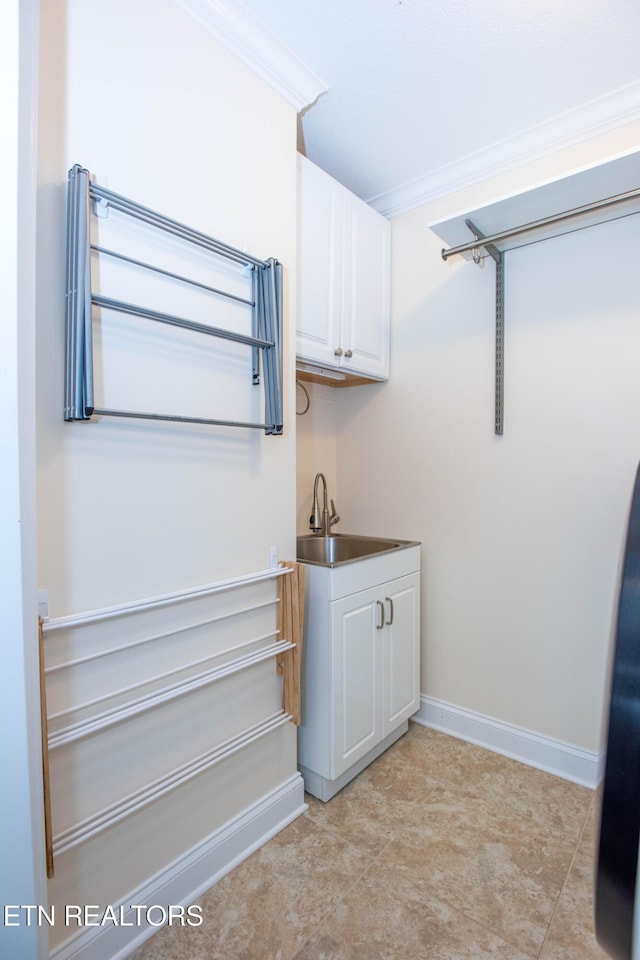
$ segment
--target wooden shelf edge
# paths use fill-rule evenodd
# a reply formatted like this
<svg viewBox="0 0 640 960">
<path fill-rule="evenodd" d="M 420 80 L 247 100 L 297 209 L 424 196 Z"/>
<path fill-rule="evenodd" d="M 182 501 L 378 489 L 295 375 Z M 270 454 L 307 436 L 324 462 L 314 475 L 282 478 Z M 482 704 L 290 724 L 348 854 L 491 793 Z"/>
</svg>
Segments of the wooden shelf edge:
<svg viewBox="0 0 640 960">
<path fill-rule="evenodd" d="M 344 373 L 344 379 L 337 379 L 329 373 L 323 374 L 322 369 L 320 367 L 316 373 L 309 370 L 296 370 L 296 380 L 305 382 L 316 383 L 338 388 L 350 387 L 360 385 L 385 383 L 386 381 L 354 374 Z"/>
</svg>

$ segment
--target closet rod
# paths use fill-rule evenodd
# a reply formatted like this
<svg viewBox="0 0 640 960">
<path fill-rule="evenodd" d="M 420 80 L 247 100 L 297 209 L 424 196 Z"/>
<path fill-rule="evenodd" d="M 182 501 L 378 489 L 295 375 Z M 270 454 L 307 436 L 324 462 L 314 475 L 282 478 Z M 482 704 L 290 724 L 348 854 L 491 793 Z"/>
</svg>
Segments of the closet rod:
<svg viewBox="0 0 640 960">
<path fill-rule="evenodd" d="M 498 244 L 502 241 L 585 214 L 612 206 L 631 200 L 640 198 L 640 188 L 639 188 L 565 211 L 484 237 L 480 241 L 476 238 L 472 241 L 447 249 L 443 248 L 441 252 L 442 257 L 445 261 L 450 257 L 474 250 L 480 247 L 485 247 L 489 244 Z"/>
</svg>

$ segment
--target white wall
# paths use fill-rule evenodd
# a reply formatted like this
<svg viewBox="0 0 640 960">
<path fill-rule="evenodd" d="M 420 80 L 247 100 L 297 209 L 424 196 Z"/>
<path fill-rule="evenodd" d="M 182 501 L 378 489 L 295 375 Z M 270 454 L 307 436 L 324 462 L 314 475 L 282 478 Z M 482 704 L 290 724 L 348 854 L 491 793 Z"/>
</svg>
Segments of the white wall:
<svg viewBox="0 0 640 960">
<path fill-rule="evenodd" d="M 67 170 L 75 161 L 107 179 L 108 187 L 260 257 L 276 256 L 285 264 L 288 293 L 295 248 L 295 112 L 168 0 L 157 3 L 51 3 L 44 6 L 42 99 L 39 360 L 40 586 L 49 589 L 52 616 L 197 584 L 267 566 L 269 545 L 275 544 L 283 557 L 291 553 L 295 521 L 288 506 L 294 495 L 294 426 L 289 415 L 284 439 L 266 439 L 260 433 L 105 421 L 89 426 L 62 423 L 64 196 Z M 287 382 L 287 413 L 293 396 Z M 180 383 L 166 385 L 177 392 Z"/>
<path fill-rule="evenodd" d="M 170 0 L 114 0 L 53 0 L 42 9 L 37 373 L 39 586 L 49 591 L 50 616 L 56 617 L 189 588 L 266 569 L 271 545 L 282 559 L 295 557 L 295 426 L 289 305 L 294 289 L 296 226 L 296 112 Z M 64 337 L 64 210 L 67 169 L 77 162 L 107 181 L 110 188 L 259 257 L 277 257 L 285 266 L 285 436 L 276 439 L 255 431 L 115 420 L 86 424 L 63 423 Z M 290 724 L 274 733 L 251 760 L 230 760 L 175 798 L 60 859 L 49 895 L 55 903 L 115 903 L 213 831 L 295 774 L 295 730 Z M 207 713 L 194 714 L 189 722 L 214 742 L 243 726 L 244 701 L 253 705 L 268 694 L 272 711 L 279 708 L 279 684 L 272 661 L 269 681 L 264 672 L 237 687 L 223 728 L 217 722 L 215 694 Z M 158 729 L 123 758 L 122 789 L 125 794 L 139 761 L 160 756 L 165 766 L 193 747 L 194 738 L 174 731 L 171 712 L 160 715 L 162 751 L 158 753 Z M 169 412 L 188 412 L 172 404 L 173 395 L 189 395 L 190 370 L 178 367 L 165 383 Z M 152 379 L 153 348 L 141 339 L 125 359 L 138 365 L 142 382 Z M 54 827 L 71 800 L 60 776 L 57 809 L 54 784 Z M 227 400 L 240 404 L 252 388 L 249 379 L 238 378 Z M 55 927 L 51 942 L 58 945 L 71 931 Z M 79 796 L 86 784 L 71 760 Z M 103 776 L 94 753 L 85 768 Z"/>
<path fill-rule="evenodd" d="M 340 515 L 340 503 L 337 495 L 338 451 L 338 390 L 322 384 L 304 383 L 309 396 L 309 405 L 305 413 L 297 416 L 297 535 L 307 535 L 312 532 L 309 528 L 309 520 L 312 510 L 314 481 L 317 472 L 323 472 L 327 483 L 329 498 L 333 498 Z M 297 411 L 305 410 L 308 402 L 299 384 L 297 390 Z M 341 523 L 335 527 L 336 532 L 349 530 Z"/>
<path fill-rule="evenodd" d="M 422 694 L 593 753 L 602 748 L 602 716 L 617 568 L 633 479 L 640 454 L 640 354 L 638 257 L 640 246 L 637 218 L 631 218 L 509 253 L 506 260 L 505 433 L 501 439 L 493 435 L 494 269 L 440 259 L 441 243 L 428 228 L 429 222 L 491 199 L 596 160 L 604 148 L 600 142 L 545 161 L 393 220 L 391 382 L 338 392 L 338 495 L 345 530 L 419 539 L 423 542 Z M 638 144 L 637 129 L 618 134 L 617 146 Z"/>
<path fill-rule="evenodd" d="M 0 200 L 0 298 L 4 310 L 0 326 L 0 435 L 2 439 L 2 495 L 0 499 L 0 604 L 3 614 L 3 662 L 0 674 L 0 703 L 4 786 L 0 799 L 0 843 L 3 853 L 3 868 L 0 872 L 0 899 L 3 906 L 46 902 L 38 673 L 38 637 L 36 595 L 35 532 L 35 428 L 33 385 L 35 362 L 35 124 L 37 104 L 38 14 L 37 3 L 12 1 L 3 5 L 0 17 L 0 56 L 3 66 L 3 81 L 0 87 L 0 123 L 3 133 L 3 149 L 0 153 L 0 171 L 4 188 Z M 0 955 L 31 960 L 46 955 L 46 932 L 35 925 L 5 925 L 4 920 L 0 928 Z M 14 921 L 21 912 L 13 910 Z"/>
</svg>

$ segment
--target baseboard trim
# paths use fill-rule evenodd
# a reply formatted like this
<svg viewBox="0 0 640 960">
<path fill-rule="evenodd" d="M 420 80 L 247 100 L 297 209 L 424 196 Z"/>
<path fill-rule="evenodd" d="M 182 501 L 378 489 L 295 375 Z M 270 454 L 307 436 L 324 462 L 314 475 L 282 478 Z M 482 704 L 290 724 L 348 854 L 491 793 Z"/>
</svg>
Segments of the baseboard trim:
<svg viewBox="0 0 640 960">
<path fill-rule="evenodd" d="M 243 812 L 124 898 L 121 905 L 113 905 L 117 914 L 122 907 L 124 924 L 99 927 L 86 927 L 50 953 L 50 960 L 124 960 L 159 928 L 148 924 L 134 925 L 136 915 L 130 908 L 131 904 L 158 905 L 192 905 L 209 888 L 306 810 L 303 778 L 297 773 Z"/>
<path fill-rule="evenodd" d="M 427 696 L 422 696 L 420 709 L 413 717 L 414 721 L 431 728 L 451 735 L 592 789 L 597 787 L 604 775 L 604 752 L 594 753 L 582 750 L 564 742 L 545 737 L 527 730 L 450 704 Z"/>
</svg>

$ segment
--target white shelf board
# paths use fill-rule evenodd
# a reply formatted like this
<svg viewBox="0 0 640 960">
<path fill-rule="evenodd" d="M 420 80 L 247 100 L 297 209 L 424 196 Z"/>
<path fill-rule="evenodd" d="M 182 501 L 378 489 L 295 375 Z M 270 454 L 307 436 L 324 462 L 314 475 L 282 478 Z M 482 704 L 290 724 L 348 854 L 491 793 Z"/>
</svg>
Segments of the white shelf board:
<svg viewBox="0 0 640 960">
<path fill-rule="evenodd" d="M 576 172 L 562 179 L 546 182 L 525 192 L 512 195 L 487 205 L 464 211 L 452 217 L 429 224 L 430 228 L 442 239 L 447 248 L 464 244 L 473 239 L 473 235 L 464 221 L 469 218 L 486 237 L 491 235 L 623 193 L 640 189 L 640 152 L 633 152 Z M 496 244 L 499 250 L 507 250 L 605 221 L 640 212 L 640 197 L 613 206 L 578 216 Z M 460 255 L 471 260 L 471 251 Z"/>
</svg>

